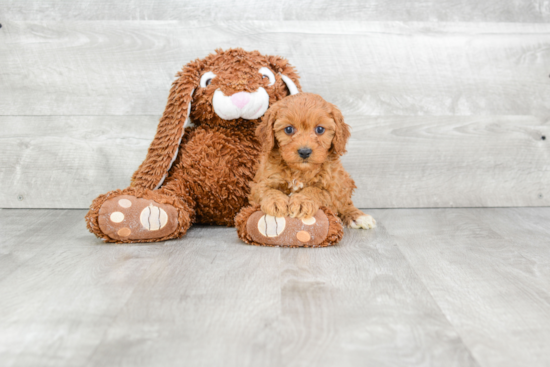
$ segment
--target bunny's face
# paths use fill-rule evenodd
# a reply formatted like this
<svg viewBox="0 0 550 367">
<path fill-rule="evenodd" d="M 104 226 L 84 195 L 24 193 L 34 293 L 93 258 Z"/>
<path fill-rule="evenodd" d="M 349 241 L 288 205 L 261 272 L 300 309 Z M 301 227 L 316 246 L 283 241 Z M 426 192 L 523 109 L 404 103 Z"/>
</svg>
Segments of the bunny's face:
<svg viewBox="0 0 550 367">
<path fill-rule="evenodd" d="M 225 127 L 255 127 L 270 105 L 290 94 L 294 94 L 298 92 L 299 85 L 295 71 L 283 58 L 264 56 L 257 51 L 247 52 L 241 49 L 233 49 L 225 51 L 219 51 L 198 62 L 190 115 L 191 121 L 196 125 L 220 126 Z"/>
<path fill-rule="evenodd" d="M 147 157 L 133 177 L 133 185 L 153 189 L 161 186 L 177 156 L 180 144 L 185 133 L 185 129 L 191 122 L 198 126 L 233 128 L 244 129 L 253 132 L 270 105 L 290 94 L 297 94 L 300 90 L 297 73 L 287 60 L 279 56 L 265 56 L 256 51 L 248 52 L 241 49 L 230 49 L 225 51 L 219 50 L 202 59 L 198 59 L 189 63 L 177 74 L 177 78 L 172 85 L 165 110 L 157 128 L 157 133 L 148 151 Z"/>
</svg>

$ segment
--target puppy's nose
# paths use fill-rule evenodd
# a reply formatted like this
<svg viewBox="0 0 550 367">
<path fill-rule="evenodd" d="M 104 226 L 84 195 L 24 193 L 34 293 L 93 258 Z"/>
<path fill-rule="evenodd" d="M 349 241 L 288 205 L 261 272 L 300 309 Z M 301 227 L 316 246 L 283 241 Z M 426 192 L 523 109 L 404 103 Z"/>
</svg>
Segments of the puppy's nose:
<svg viewBox="0 0 550 367">
<path fill-rule="evenodd" d="M 246 105 L 247 105 L 250 100 L 250 94 L 246 92 L 240 92 L 236 93 L 231 96 L 231 100 L 234 105 L 240 109 L 241 109 Z"/>
<path fill-rule="evenodd" d="M 298 149 L 298 153 L 300 157 L 304 159 L 308 158 L 311 154 L 312 153 L 312 149 L 305 147 Z"/>
</svg>

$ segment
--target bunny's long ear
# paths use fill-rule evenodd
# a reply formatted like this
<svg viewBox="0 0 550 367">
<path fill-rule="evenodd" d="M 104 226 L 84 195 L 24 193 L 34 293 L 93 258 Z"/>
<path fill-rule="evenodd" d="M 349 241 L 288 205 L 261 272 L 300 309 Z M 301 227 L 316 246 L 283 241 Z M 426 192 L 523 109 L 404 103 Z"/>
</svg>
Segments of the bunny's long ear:
<svg viewBox="0 0 550 367">
<path fill-rule="evenodd" d="M 185 127 L 190 123 L 189 116 L 191 109 L 192 96 L 195 89 L 199 85 L 200 67 L 201 63 L 199 59 L 188 64 L 176 76 L 179 78 L 172 84 L 166 108 L 159 123 L 155 137 L 150 146 L 145 160 L 134 174 L 132 178 L 132 187 L 137 187 L 151 189 L 158 189 L 162 184 L 167 176 L 170 169 L 177 156 L 180 143 L 183 137 Z"/>
<path fill-rule="evenodd" d="M 272 69 L 276 72 L 280 74 L 290 93 L 288 94 L 293 95 L 302 92 L 301 86 L 299 82 L 299 77 L 294 66 L 291 65 L 285 58 L 278 56 L 268 56 L 268 60 Z"/>
</svg>

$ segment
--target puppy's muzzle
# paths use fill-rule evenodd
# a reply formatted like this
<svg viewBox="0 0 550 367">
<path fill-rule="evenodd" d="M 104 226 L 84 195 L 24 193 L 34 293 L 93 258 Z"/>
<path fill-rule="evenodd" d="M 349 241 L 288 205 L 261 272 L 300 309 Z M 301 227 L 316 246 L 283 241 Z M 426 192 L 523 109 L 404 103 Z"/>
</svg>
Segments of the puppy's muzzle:
<svg viewBox="0 0 550 367">
<path fill-rule="evenodd" d="M 312 153 L 312 149 L 305 147 L 301 147 L 303 148 L 298 149 L 298 153 L 301 158 L 303 159 L 307 159 L 311 154 Z"/>
</svg>

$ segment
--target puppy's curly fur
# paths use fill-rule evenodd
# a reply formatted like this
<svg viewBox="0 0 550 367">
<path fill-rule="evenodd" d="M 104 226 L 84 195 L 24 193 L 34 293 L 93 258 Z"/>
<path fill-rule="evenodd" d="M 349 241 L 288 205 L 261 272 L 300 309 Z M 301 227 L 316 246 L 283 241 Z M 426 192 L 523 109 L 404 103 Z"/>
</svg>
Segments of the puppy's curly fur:
<svg viewBox="0 0 550 367">
<path fill-rule="evenodd" d="M 340 110 L 317 95 L 309 93 L 301 93 L 283 99 L 272 106 L 265 115 L 263 120 L 256 130 L 256 135 L 262 143 L 262 151 L 260 155 L 260 164 L 251 187 L 250 201 L 252 205 L 259 205 L 264 213 L 278 217 L 288 215 L 292 217 L 305 218 L 313 216 L 322 205 L 337 213 L 345 225 L 354 228 L 374 228 L 376 223 L 371 216 L 365 214 L 354 206 L 351 197 L 356 186 L 353 180 L 343 167 L 339 158 L 346 152 L 346 143 L 350 136 L 349 126 L 345 123 Z"/>
</svg>

